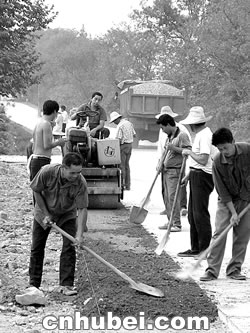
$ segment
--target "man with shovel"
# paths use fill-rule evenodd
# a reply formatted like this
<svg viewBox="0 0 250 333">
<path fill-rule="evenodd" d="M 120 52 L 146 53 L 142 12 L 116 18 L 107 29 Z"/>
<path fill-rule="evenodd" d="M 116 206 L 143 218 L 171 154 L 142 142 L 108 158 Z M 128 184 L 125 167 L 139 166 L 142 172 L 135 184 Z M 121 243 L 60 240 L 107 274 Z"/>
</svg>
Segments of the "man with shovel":
<svg viewBox="0 0 250 333">
<path fill-rule="evenodd" d="M 168 139 L 168 135 L 160 128 L 159 133 L 157 149 L 158 161 L 158 166 L 159 164 L 162 156 L 164 152 L 166 141 Z M 183 184 L 180 189 L 180 195 L 181 215 L 183 216 L 187 215 L 187 191 L 186 186 L 187 185 Z M 158 120 L 162 114 L 167 114 L 174 118 L 178 117 L 177 113 L 173 112 L 170 106 L 166 105 L 161 108 L 161 112 L 154 117 Z M 160 215 L 167 215 L 167 210 L 166 201 L 165 199 L 167 195 L 167 188 L 165 188 L 165 185 L 163 179 L 163 172 L 161 172 L 162 194 L 163 200 L 165 207 L 165 208 L 161 213 L 160 211 Z M 175 121 L 176 125 L 179 129 L 187 134 L 189 138 L 190 142 L 192 142 L 191 136 L 187 128 L 183 125 Z"/>
<path fill-rule="evenodd" d="M 157 121 L 160 126 L 163 132 L 167 134 L 167 139 L 165 144 L 165 148 L 168 152 L 166 157 L 163 163 L 163 185 L 166 192 L 164 197 L 167 210 L 167 217 L 170 222 L 171 210 L 174 209 L 173 220 L 171 230 L 171 232 L 177 232 L 181 231 L 180 210 L 180 197 L 179 195 L 174 208 L 173 206 L 175 195 L 177 188 L 181 184 L 178 184 L 183 158 L 182 152 L 185 148 L 186 150 L 191 149 L 191 143 L 188 135 L 178 127 L 177 127 L 173 117 L 168 114 L 162 114 Z M 163 229 L 167 229 L 169 227 L 165 225 L 159 228 Z"/>
<path fill-rule="evenodd" d="M 232 257 L 226 269 L 226 273 L 227 277 L 236 280 L 246 280 L 246 276 L 241 274 L 241 268 L 244 261 L 248 243 L 250 236 L 250 209 L 239 220 L 239 213 L 250 203 L 250 144 L 246 143 L 235 143 L 231 131 L 227 128 L 220 128 L 212 135 L 212 144 L 218 148 L 220 153 L 215 157 L 212 170 L 215 186 L 219 196 L 218 201 L 215 223 L 215 231 L 213 237 L 214 240 L 231 224 L 233 228 L 233 234 Z M 217 245 L 213 247 L 207 257 L 208 267 L 204 275 L 199 279 L 202 281 L 210 281 L 218 278 L 223 259 L 226 243 L 227 234 Z"/>
<path fill-rule="evenodd" d="M 34 220 L 32 234 L 32 240 L 29 270 L 30 280 L 30 285 L 39 288 L 41 283 L 42 277 L 44 254 L 47 239 L 51 229 L 49 225 L 52 221 L 72 236 L 81 242 L 83 237 L 83 232 L 87 232 L 87 215 L 88 199 L 87 184 L 85 179 L 81 174 L 83 162 L 82 157 L 76 153 L 67 153 L 63 159 L 62 164 L 46 165 L 40 170 L 32 181 L 30 185 L 33 191 L 35 199 Z M 67 238 L 63 237 L 63 242 L 60 260 L 60 270 L 59 274 L 60 286 L 58 291 L 69 296 L 77 293 L 73 288 L 76 257 L 75 249 L 71 242 Z"/>
</svg>

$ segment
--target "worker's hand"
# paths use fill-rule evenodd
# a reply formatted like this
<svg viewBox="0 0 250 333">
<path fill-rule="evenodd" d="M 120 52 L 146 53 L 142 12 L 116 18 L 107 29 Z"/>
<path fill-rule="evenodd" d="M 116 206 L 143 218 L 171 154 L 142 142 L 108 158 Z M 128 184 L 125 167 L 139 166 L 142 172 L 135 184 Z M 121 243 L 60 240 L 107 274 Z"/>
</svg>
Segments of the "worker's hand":
<svg viewBox="0 0 250 333">
<path fill-rule="evenodd" d="M 192 151 L 188 149 L 183 149 L 182 152 L 183 157 L 184 156 L 188 156 L 191 155 Z"/>
<path fill-rule="evenodd" d="M 159 160 L 157 165 L 156 170 L 157 172 L 161 172 L 163 168 L 163 163 L 162 165 L 161 160 Z"/>
<path fill-rule="evenodd" d="M 59 146 L 63 147 L 64 146 L 66 141 L 67 141 L 67 138 L 65 137 L 58 139 L 58 141 L 57 141 Z"/>
<path fill-rule="evenodd" d="M 186 176 L 182 178 L 181 182 L 181 186 L 185 186 L 184 185 L 186 186 L 189 180 L 189 174 L 186 175 Z"/>
<path fill-rule="evenodd" d="M 84 239 L 83 235 L 79 235 L 77 234 L 75 238 L 76 239 L 76 243 L 73 245 L 78 245 L 79 247 L 82 243 L 83 245 Z"/>
<path fill-rule="evenodd" d="M 45 229 L 46 229 L 50 227 L 51 227 L 51 226 L 54 222 L 50 220 L 52 219 L 48 216 L 45 216 L 42 222 L 44 230 Z"/>
<path fill-rule="evenodd" d="M 90 135 L 91 137 L 95 137 L 96 133 L 97 130 L 95 128 L 90 131 Z"/>
<path fill-rule="evenodd" d="M 236 212 L 232 214 L 230 221 L 230 223 L 234 226 L 239 224 L 240 219 L 237 213 Z"/>
</svg>

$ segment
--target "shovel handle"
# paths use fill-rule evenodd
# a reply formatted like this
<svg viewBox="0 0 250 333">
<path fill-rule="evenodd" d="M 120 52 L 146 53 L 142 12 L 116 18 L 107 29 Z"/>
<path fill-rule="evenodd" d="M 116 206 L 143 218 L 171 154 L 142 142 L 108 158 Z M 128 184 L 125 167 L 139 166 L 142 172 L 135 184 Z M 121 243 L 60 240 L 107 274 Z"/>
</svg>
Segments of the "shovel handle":
<svg viewBox="0 0 250 333">
<path fill-rule="evenodd" d="M 123 279 L 127 281 L 133 287 L 137 285 L 137 283 L 124 273 L 108 262 L 101 257 L 92 250 L 89 248 L 83 245 L 80 245 L 77 239 L 70 235 L 69 234 L 54 223 L 50 226 L 74 243 L 79 244 L 81 248 L 82 248 L 92 255 L 93 256 L 98 260 L 108 267 Z"/>
<path fill-rule="evenodd" d="M 158 177 L 161 172 L 161 169 L 166 157 L 168 153 L 167 147 L 163 153 L 161 157 L 161 159 L 154 179 L 146 196 L 143 200 L 140 206 L 140 208 L 138 214 L 139 216 L 139 214 L 144 207 L 147 203 L 149 199 L 151 194 L 156 181 Z"/>
<path fill-rule="evenodd" d="M 218 237 L 211 242 L 209 246 L 206 250 L 202 252 L 194 266 L 192 270 L 194 271 L 195 270 L 199 267 L 201 262 L 205 259 L 210 251 L 226 236 L 229 231 L 233 226 L 234 225 L 230 223 L 221 233 Z M 238 217 L 241 218 L 250 208 L 250 203 L 239 213 Z"/>
<path fill-rule="evenodd" d="M 167 230 L 158 246 L 155 251 L 156 254 L 159 255 L 161 254 L 168 241 L 171 229 L 173 222 L 174 211 L 175 211 L 177 201 L 181 184 L 181 182 L 182 178 L 186 163 L 187 156 L 184 156 L 183 159 L 179 176 L 176 190 L 175 194 L 172 208 L 169 222 Z"/>
</svg>

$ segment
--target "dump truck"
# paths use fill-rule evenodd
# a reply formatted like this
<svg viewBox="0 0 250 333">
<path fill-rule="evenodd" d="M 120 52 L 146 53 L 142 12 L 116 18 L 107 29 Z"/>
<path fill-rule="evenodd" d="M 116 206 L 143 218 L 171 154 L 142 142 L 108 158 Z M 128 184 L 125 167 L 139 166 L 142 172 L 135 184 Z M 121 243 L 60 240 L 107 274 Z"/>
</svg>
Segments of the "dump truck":
<svg viewBox="0 0 250 333">
<path fill-rule="evenodd" d="M 158 139 L 159 127 L 156 123 L 155 115 L 160 113 L 162 107 L 167 105 L 171 107 L 173 111 L 180 115 L 184 115 L 185 103 L 184 94 L 183 90 L 175 88 L 168 80 L 146 81 L 126 80 L 119 83 L 117 86 L 119 90 L 120 110 L 120 114 L 133 123 L 137 136 L 135 141 L 134 139 L 134 147 L 138 146 L 140 140 L 148 140 L 155 143 Z"/>
</svg>

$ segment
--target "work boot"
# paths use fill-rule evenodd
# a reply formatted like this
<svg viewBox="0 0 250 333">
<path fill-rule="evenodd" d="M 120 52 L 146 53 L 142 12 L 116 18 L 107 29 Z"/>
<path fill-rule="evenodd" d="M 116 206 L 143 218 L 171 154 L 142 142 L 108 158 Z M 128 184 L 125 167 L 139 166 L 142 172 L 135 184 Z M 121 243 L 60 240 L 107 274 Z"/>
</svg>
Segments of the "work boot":
<svg viewBox="0 0 250 333">
<path fill-rule="evenodd" d="M 246 276 L 241 274 L 240 272 L 236 270 L 237 271 L 235 271 L 229 275 L 227 275 L 228 278 L 236 280 L 246 280 Z"/>
<path fill-rule="evenodd" d="M 198 251 L 188 250 L 187 251 L 181 252 L 177 254 L 177 256 L 182 257 L 194 257 L 198 255 L 199 253 Z"/>
<path fill-rule="evenodd" d="M 55 291 L 56 292 L 60 293 L 66 296 L 72 296 L 77 294 L 77 290 L 72 286 L 60 286 L 56 288 Z"/>
<path fill-rule="evenodd" d="M 173 232 L 180 232 L 181 231 L 181 227 L 176 226 L 172 226 L 170 231 Z"/>
<path fill-rule="evenodd" d="M 214 276 L 211 272 L 207 271 L 206 271 L 204 275 L 200 277 L 200 281 L 210 281 L 215 280 L 218 278 Z"/>
</svg>

